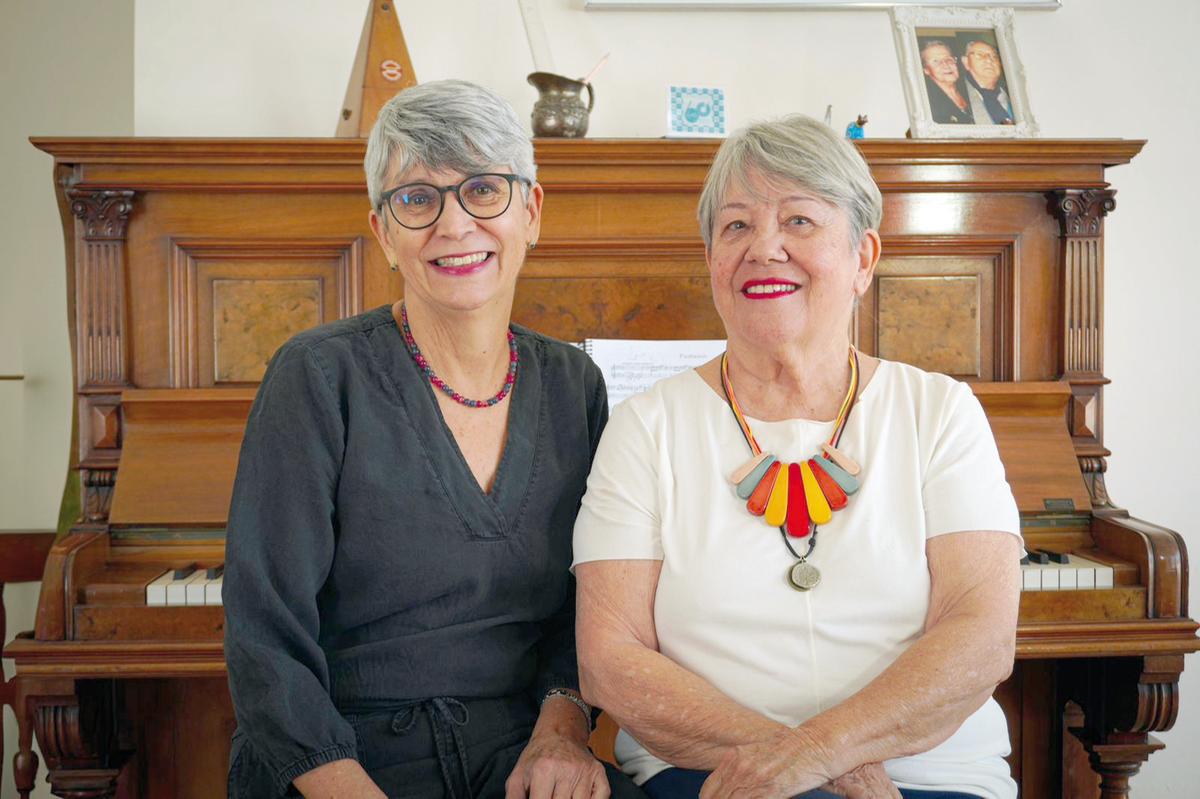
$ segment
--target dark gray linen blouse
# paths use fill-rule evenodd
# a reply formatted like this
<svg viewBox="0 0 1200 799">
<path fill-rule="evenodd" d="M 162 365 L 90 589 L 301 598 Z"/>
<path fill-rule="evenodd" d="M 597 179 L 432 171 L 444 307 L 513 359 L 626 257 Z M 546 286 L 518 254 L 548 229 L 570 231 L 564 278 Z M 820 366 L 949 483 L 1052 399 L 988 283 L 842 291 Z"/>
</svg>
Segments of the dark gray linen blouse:
<svg viewBox="0 0 1200 799">
<path fill-rule="evenodd" d="M 578 687 L 574 639 L 574 584 L 569 572 L 572 530 L 595 449 L 608 414 L 601 372 L 581 350 L 513 325 L 521 362 L 510 402 L 507 439 L 491 493 L 482 492 L 441 416 L 431 386 L 409 356 L 388 305 L 369 312 L 304 332 L 283 345 L 269 365 L 248 420 L 229 516 L 224 589 L 226 620 L 225 653 L 240 735 L 273 770 L 282 793 L 296 776 L 332 760 L 356 757 L 356 733 L 342 715 L 391 707 L 401 702 L 433 697 L 500 697 L 526 692 L 535 701 L 552 687 Z"/>
</svg>

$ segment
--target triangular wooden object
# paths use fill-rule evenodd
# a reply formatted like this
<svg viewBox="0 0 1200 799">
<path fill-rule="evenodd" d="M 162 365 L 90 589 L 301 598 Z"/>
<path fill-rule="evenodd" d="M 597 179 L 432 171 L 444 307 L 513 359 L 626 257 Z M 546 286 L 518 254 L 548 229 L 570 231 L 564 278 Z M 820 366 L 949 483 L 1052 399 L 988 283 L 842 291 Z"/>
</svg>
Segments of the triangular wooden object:
<svg viewBox="0 0 1200 799">
<path fill-rule="evenodd" d="M 352 72 L 335 135 L 339 137 L 367 137 L 383 105 L 400 91 L 418 84 L 395 9 L 393 0 L 370 0 Z"/>
</svg>

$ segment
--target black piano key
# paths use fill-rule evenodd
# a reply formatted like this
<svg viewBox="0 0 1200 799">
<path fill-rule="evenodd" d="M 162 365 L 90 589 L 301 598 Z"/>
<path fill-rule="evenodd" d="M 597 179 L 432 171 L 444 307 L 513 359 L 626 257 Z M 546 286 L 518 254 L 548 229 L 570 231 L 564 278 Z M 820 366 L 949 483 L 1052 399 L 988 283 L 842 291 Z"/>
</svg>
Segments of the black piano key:
<svg viewBox="0 0 1200 799">
<path fill-rule="evenodd" d="M 1045 553 L 1039 550 L 1027 550 L 1027 556 L 1032 563 L 1042 564 L 1044 565 L 1050 562 L 1049 556 Z"/>
<path fill-rule="evenodd" d="M 1065 564 L 1069 563 L 1069 556 L 1065 553 L 1061 553 L 1045 550 L 1039 550 L 1048 557 L 1050 561 L 1060 564 Z"/>
<path fill-rule="evenodd" d="M 185 579 L 193 574 L 197 569 L 197 565 L 194 563 L 174 570 L 172 579 L 176 581 Z"/>
<path fill-rule="evenodd" d="M 223 564 L 207 568 L 205 577 L 210 580 L 222 576 L 224 567 L 224 565 Z"/>
<path fill-rule="evenodd" d="M 1020 563 L 1022 566 L 1026 565 L 1030 565 L 1031 561 L 1027 553 L 1020 559 Z"/>
</svg>

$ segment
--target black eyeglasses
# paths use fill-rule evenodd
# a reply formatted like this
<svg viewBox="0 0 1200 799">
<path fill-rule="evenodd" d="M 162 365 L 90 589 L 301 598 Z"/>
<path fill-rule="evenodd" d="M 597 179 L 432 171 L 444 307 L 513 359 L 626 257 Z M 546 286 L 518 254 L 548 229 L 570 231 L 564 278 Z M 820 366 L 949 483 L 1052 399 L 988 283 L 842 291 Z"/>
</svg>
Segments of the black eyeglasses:
<svg viewBox="0 0 1200 799">
<path fill-rule="evenodd" d="M 502 173 L 483 173 L 466 178 L 458 184 L 439 187 L 421 182 L 405 184 L 384 192 L 380 206 L 387 205 L 393 218 L 405 228 L 417 230 L 429 227 L 439 219 L 444 208 L 446 192 L 453 192 L 461 207 L 470 215 L 478 219 L 490 219 L 503 215 L 511 203 L 514 182 L 519 182 L 528 187 L 533 183 L 528 179 L 517 175 Z"/>
</svg>

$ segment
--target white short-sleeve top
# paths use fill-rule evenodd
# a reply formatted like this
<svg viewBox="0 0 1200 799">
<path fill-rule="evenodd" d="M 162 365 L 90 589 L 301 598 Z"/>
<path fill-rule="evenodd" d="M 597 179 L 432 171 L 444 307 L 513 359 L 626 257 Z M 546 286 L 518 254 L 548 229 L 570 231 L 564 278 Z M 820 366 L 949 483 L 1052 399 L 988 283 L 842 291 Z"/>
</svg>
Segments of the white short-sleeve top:
<svg viewBox="0 0 1200 799">
<path fill-rule="evenodd" d="M 727 477 L 752 456 L 726 403 L 693 369 L 665 380 L 615 408 L 596 455 L 574 532 L 574 561 L 649 559 L 663 561 L 653 610 L 660 652 L 745 706 L 792 727 L 850 697 L 895 661 L 922 633 L 931 590 L 925 548 L 927 538 L 962 531 L 1006 531 L 1020 536 L 1018 514 L 989 425 L 978 401 L 965 384 L 900 363 L 883 361 L 861 395 L 838 446 L 862 466 L 860 491 L 818 531 L 818 544 L 809 561 L 821 571 L 821 584 L 806 593 L 791 588 L 786 575 L 794 562 L 777 529 L 749 514 Z M 991 799 L 1013 799 L 1017 791 L 1003 758 L 1010 750 L 1004 715 L 991 698 L 950 739 L 927 753 L 886 762 L 887 771 L 900 787 L 962 791 Z M 817 456 L 834 423 L 799 420 L 768 422 L 749 420 L 761 448 L 790 463 Z M 617 741 L 616 758 L 640 785 L 667 766 L 622 731 Z M 802 554 L 806 539 L 794 541 Z"/>
</svg>

